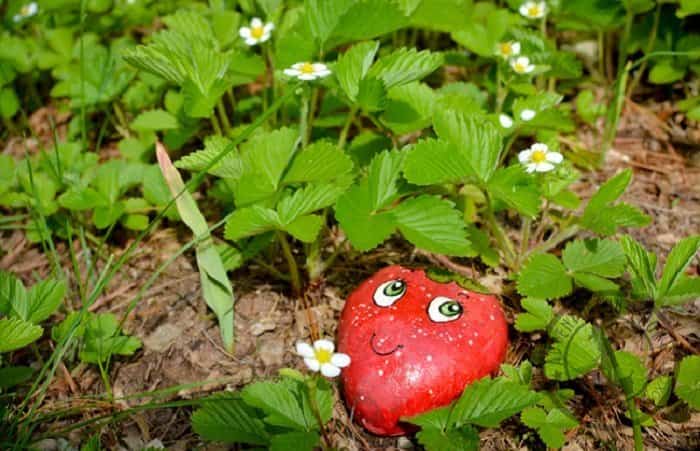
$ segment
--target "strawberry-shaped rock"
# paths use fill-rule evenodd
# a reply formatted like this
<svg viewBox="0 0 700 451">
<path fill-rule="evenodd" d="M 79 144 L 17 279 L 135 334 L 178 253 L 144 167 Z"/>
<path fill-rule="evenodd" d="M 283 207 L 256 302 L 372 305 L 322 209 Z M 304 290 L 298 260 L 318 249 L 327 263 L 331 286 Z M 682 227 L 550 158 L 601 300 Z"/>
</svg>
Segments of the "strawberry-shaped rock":
<svg viewBox="0 0 700 451">
<path fill-rule="evenodd" d="M 460 395 L 467 384 L 497 371 L 505 356 L 507 345 L 507 324 L 496 297 L 468 290 L 443 276 L 429 276 L 422 270 L 411 270 L 396 265 L 381 270 L 364 282 L 347 299 L 339 325 L 339 351 L 349 355 L 352 363 L 341 375 L 346 402 L 353 415 L 370 431 L 379 435 L 400 435 L 412 430 L 399 419 L 412 416 L 448 404 Z"/>
</svg>

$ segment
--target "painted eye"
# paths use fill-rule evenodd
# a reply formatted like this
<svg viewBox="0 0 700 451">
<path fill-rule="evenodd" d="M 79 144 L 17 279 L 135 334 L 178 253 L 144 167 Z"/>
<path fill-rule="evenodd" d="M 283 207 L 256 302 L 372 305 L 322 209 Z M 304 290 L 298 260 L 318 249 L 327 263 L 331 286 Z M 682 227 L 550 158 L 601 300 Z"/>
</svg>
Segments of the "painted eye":
<svg viewBox="0 0 700 451">
<path fill-rule="evenodd" d="M 463 310 L 462 304 L 452 299 L 446 297 L 438 296 L 431 301 L 428 307 L 428 314 L 430 319 L 435 322 L 446 322 L 453 321 L 461 317 Z"/>
<path fill-rule="evenodd" d="M 392 305 L 404 295 L 406 291 L 406 283 L 402 280 L 391 280 L 378 286 L 373 296 L 373 299 L 376 304 L 381 307 L 388 307 Z"/>
</svg>

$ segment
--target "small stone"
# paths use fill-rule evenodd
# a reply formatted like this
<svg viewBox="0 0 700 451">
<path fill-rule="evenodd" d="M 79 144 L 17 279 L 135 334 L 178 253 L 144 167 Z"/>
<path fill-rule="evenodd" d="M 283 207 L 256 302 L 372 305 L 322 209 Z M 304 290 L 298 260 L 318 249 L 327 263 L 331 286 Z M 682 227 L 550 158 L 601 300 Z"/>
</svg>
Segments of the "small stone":
<svg viewBox="0 0 700 451">
<path fill-rule="evenodd" d="M 256 322 L 250 326 L 250 333 L 254 336 L 259 336 L 268 331 L 273 331 L 276 327 L 276 322 L 269 318 L 267 318 Z"/>
<path fill-rule="evenodd" d="M 277 367 L 282 366 L 285 352 L 285 348 L 283 340 L 276 338 L 271 338 L 260 342 L 258 350 L 258 354 L 260 358 L 267 367 Z"/>
<path fill-rule="evenodd" d="M 182 330 L 174 324 L 167 323 L 160 326 L 152 333 L 144 339 L 144 348 L 157 352 L 165 352 L 171 344 L 182 334 Z"/>
<path fill-rule="evenodd" d="M 404 437 L 399 437 L 397 441 L 397 448 L 402 449 L 414 449 L 414 446 L 412 442 L 408 438 Z"/>
</svg>

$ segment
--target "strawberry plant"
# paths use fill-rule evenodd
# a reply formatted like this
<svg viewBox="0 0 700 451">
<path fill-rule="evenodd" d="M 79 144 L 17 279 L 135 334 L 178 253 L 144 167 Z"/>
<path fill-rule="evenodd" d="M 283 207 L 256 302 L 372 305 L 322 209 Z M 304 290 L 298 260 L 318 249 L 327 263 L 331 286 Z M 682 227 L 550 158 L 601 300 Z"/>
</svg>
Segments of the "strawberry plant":
<svg viewBox="0 0 700 451">
<path fill-rule="evenodd" d="M 694 227 L 692 183 L 698 107 L 697 1 L 626 1 L 312 0 L 23 1 L 0 2 L 0 142 L 0 265 L 17 273 L 0 271 L 0 443 L 19 449 L 75 431 L 38 426 L 46 421 L 77 416 L 47 401 L 64 387 L 86 399 L 74 375 L 93 374 L 107 396 L 94 404 L 109 413 L 76 420 L 74 429 L 87 428 L 86 450 L 120 446 L 115 423 L 139 410 L 193 407 L 189 448 L 207 440 L 260 448 L 325 449 L 390 446 L 371 435 L 407 434 L 419 450 L 479 449 L 483 429 L 496 429 L 516 446 L 563 448 L 568 442 L 603 447 L 656 446 L 655 424 L 686 419 L 698 408 L 697 336 L 674 328 L 674 318 L 693 315 L 693 302 L 700 298 L 697 262 L 700 240 Z M 200 331 L 235 373 L 264 355 L 266 381 L 239 379 L 231 390 L 197 399 L 157 400 L 164 394 L 183 393 L 184 385 L 137 395 L 111 389 L 125 359 L 137 364 L 152 358 L 183 305 L 196 307 L 196 318 L 214 329 Z M 197 274 L 194 298 L 183 295 L 166 313 L 145 310 L 160 295 L 150 290 L 175 260 Z M 237 305 L 237 294 L 251 290 L 250 282 L 266 284 L 290 297 L 274 304 L 296 328 L 260 321 L 248 330 L 252 307 Z M 172 229 L 169 241 L 184 240 L 175 251 L 166 245 L 144 265 L 132 265 L 152 231 Z M 594 421 L 613 418 L 631 431 L 622 446 L 596 434 Z M 281 344 L 271 356 L 268 337 L 296 337 L 297 366 L 307 366 L 307 374 L 291 367 Z M 385 266 L 347 297 L 342 315 L 333 293 L 345 294 L 379 266 Z M 43 257 L 42 263 L 19 264 L 28 248 Z M 199 366 L 203 362 L 192 349 L 181 351 Z M 118 289 L 130 274 L 136 287 Z M 17 276 L 37 281 L 28 290 Z M 139 405 L 129 403 L 142 396 L 154 399 Z M 659 333 L 671 351 L 660 352 Z M 337 319 L 338 353 L 332 339 Z M 614 412 L 602 412 L 604 399 Z"/>
</svg>

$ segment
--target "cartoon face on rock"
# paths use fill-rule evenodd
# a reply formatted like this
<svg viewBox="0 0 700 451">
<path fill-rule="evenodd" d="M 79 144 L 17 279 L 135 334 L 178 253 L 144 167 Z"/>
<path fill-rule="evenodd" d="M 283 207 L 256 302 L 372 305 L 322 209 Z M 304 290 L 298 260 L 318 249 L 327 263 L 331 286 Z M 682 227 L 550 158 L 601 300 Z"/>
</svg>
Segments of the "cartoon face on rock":
<svg viewBox="0 0 700 451">
<path fill-rule="evenodd" d="M 505 356 L 507 345 L 507 324 L 496 297 L 467 290 L 454 282 L 443 283 L 430 279 L 423 270 L 413 270 L 397 266 L 390 266 L 381 270 L 360 285 L 347 299 L 339 324 L 338 350 L 349 355 L 352 363 L 341 375 L 346 402 L 351 413 L 370 431 L 379 435 L 400 435 L 411 431 L 411 426 L 400 422 L 400 417 L 408 417 L 448 404 L 460 395 L 467 384 L 497 371 Z"/>
</svg>

